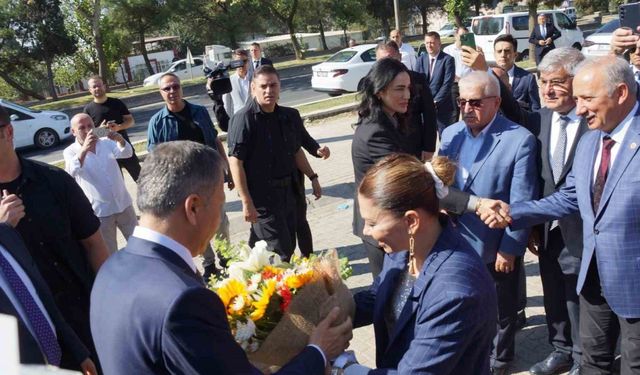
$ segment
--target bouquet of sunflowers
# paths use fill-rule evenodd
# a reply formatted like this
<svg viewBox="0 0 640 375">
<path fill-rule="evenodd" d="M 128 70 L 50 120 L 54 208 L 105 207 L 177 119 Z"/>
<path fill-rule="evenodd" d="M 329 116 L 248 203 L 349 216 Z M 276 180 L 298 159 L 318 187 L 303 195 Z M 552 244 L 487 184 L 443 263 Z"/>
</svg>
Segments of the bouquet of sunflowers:
<svg viewBox="0 0 640 375">
<path fill-rule="evenodd" d="M 233 246 L 228 243 L 216 244 L 216 248 L 228 259 L 226 274 L 219 278 L 209 280 L 209 287 L 218 294 L 224 305 L 231 330 L 236 340 L 243 348 L 254 365 L 262 370 L 278 368 L 282 366 L 303 350 L 313 329 L 328 313 L 335 306 L 339 306 L 342 315 L 338 321 L 342 322 L 349 316 L 353 318 L 355 306 L 351 293 L 343 282 L 352 273 L 346 258 L 338 258 L 337 252 L 333 250 L 306 258 L 294 254 L 289 263 L 282 262 L 279 255 L 268 250 L 266 242 L 260 240 L 252 249 L 243 244 Z"/>
</svg>

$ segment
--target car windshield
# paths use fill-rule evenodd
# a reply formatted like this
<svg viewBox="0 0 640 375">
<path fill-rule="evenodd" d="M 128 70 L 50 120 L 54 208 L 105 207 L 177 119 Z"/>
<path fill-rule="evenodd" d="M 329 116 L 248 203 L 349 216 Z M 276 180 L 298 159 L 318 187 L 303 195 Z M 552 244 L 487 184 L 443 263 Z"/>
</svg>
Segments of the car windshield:
<svg viewBox="0 0 640 375">
<path fill-rule="evenodd" d="M 446 25 L 442 26 L 441 30 L 452 30 L 454 26 L 452 25 L 454 24 L 444 24 Z"/>
<path fill-rule="evenodd" d="M 620 23 L 619 19 L 617 19 L 608 22 L 595 31 L 596 34 L 613 33 L 616 29 L 620 27 Z"/>
<path fill-rule="evenodd" d="M 22 106 L 12 102 L 10 104 L 14 107 L 22 111 L 32 113 L 41 113 L 41 111 L 40 110 L 36 110 L 25 107 Z M 3 102 L 2 104 L 4 104 Z"/>
<path fill-rule="evenodd" d="M 335 54 L 328 59 L 327 62 L 345 62 L 349 61 L 352 57 L 356 55 L 357 51 L 353 50 L 348 50 L 346 51 L 341 51 Z"/>
<path fill-rule="evenodd" d="M 504 21 L 503 17 L 488 17 L 484 18 L 474 19 L 472 22 L 472 30 L 474 34 L 479 35 L 495 35 L 499 33 L 502 29 L 504 25 Z"/>
</svg>

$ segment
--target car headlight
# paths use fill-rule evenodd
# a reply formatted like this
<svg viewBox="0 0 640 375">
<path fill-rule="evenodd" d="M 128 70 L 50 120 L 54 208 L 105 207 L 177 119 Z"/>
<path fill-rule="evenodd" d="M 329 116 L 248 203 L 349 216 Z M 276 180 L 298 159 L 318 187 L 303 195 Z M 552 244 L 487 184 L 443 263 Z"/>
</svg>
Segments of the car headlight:
<svg viewBox="0 0 640 375">
<path fill-rule="evenodd" d="M 67 116 L 63 115 L 51 115 L 51 118 L 54 120 L 59 121 L 66 120 L 67 118 Z"/>
</svg>

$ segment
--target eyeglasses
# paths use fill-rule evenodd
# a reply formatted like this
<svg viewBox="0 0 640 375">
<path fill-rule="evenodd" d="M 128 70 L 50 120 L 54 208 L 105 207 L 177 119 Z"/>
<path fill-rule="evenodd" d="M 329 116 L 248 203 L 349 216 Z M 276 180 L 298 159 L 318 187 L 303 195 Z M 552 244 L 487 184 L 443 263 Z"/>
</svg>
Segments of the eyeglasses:
<svg viewBox="0 0 640 375">
<path fill-rule="evenodd" d="M 540 79 L 539 82 L 539 87 L 544 88 L 548 83 L 551 87 L 556 88 L 563 87 L 566 82 L 573 77 L 570 76 L 563 79 L 556 79 L 548 80 Z"/>
<path fill-rule="evenodd" d="M 180 88 L 181 87 L 180 84 L 175 84 L 173 85 L 172 85 L 161 88 L 161 90 L 165 92 L 178 91 Z"/>
<path fill-rule="evenodd" d="M 457 103 L 460 108 L 464 108 L 468 103 L 472 108 L 481 108 L 483 105 L 483 100 L 491 98 L 495 98 L 497 96 L 488 96 L 490 97 L 486 97 L 478 99 L 472 99 L 468 100 L 459 98 L 457 99 Z"/>
</svg>

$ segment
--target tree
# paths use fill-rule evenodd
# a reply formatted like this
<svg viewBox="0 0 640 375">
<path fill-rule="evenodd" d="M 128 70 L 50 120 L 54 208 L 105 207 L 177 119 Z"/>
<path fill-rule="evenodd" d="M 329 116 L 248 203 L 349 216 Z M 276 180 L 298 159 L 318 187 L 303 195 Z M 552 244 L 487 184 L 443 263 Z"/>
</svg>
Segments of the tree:
<svg viewBox="0 0 640 375">
<path fill-rule="evenodd" d="M 287 28 L 293 47 L 295 53 L 296 59 L 303 60 L 304 56 L 299 42 L 295 35 L 295 23 L 294 21 L 298 10 L 299 0 L 258 0 L 263 7 L 269 10 L 274 17 Z"/>
<path fill-rule="evenodd" d="M 529 32 L 531 33 L 534 29 L 537 22 L 537 14 L 538 6 L 544 3 L 548 6 L 552 7 L 560 4 L 563 0 L 551 0 L 547 1 L 535 0 L 527 0 L 527 3 L 529 11 Z M 529 50 L 529 58 L 533 59 L 535 55 L 535 45 L 530 43 Z"/>
<path fill-rule="evenodd" d="M 320 41 L 323 50 L 328 50 L 325 35 L 325 31 L 326 19 L 331 8 L 331 0 L 302 0 L 301 7 L 306 10 L 306 11 L 301 14 L 300 21 L 304 24 L 317 27 L 320 34 Z"/>
<path fill-rule="evenodd" d="M 453 20 L 457 28 L 458 27 L 463 26 L 463 20 L 467 15 L 469 10 L 470 4 L 469 0 L 446 0 L 444 7 L 445 10 Z"/>
<path fill-rule="evenodd" d="M 332 0 L 330 5 L 331 13 L 331 17 L 336 25 L 343 31 L 345 46 L 348 45 L 348 39 L 347 31 L 350 26 L 355 23 L 361 21 L 364 15 L 362 11 L 364 3 L 360 0 Z"/>
<path fill-rule="evenodd" d="M 382 31 L 384 35 L 389 35 L 391 29 L 389 21 L 389 17 L 394 15 L 393 0 L 368 0 L 367 10 L 374 18 L 378 19 L 381 23 Z"/>
<path fill-rule="evenodd" d="M 444 3 L 440 0 L 411 0 L 410 6 L 416 9 L 420 13 L 422 22 L 422 34 L 425 35 L 428 29 L 428 19 L 427 21 L 428 12 L 434 9 L 439 8 L 444 8 Z"/>
</svg>

